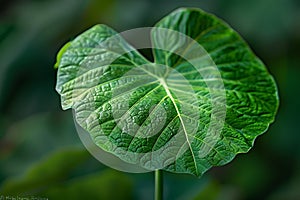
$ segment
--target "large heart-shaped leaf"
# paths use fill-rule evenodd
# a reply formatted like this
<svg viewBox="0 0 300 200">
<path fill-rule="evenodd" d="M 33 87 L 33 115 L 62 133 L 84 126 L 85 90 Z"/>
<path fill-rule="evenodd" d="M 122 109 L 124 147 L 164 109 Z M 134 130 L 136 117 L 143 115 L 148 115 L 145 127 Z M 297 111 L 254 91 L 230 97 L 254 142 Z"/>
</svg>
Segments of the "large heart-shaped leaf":
<svg viewBox="0 0 300 200">
<path fill-rule="evenodd" d="M 199 176 L 213 166 L 222 165 L 232 160 L 236 154 L 246 152 L 251 148 L 256 137 L 266 131 L 269 125 L 273 121 L 278 105 L 278 99 L 276 86 L 272 77 L 267 71 L 264 65 L 253 53 L 241 37 L 226 24 L 214 16 L 197 9 L 184 8 L 175 11 L 161 20 L 156 26 L 152 28 L 151 34 L 154 62 L 149 61 L 130 45 L 116 32 L 104 25 L 97 25 L 83 33 L 62 48 L 58 55 L 58 60 L 56 64 L 58 68 L 58 76 L 56 89 L 61 96 L 63 109 L 73 108 L 77 123 L 89 133 L 93 140 L 100 148 L 113 154 L 125 161 L 139 166 L 148 170 L 163 169 L 173 172 L 190 173 Z"/>
</svg>

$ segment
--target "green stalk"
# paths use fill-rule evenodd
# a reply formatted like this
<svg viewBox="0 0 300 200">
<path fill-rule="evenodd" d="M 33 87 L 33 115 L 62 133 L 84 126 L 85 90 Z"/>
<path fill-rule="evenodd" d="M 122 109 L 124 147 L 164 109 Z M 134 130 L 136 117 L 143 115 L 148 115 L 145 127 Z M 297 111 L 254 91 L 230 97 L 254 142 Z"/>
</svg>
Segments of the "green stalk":
<svg viewBox="0 0 300 200">
<path fill-rule="evenodd" d="M 163 174 L 162 170 L 155 170 L 155 200 L 163 200 Z"/>
</svg>

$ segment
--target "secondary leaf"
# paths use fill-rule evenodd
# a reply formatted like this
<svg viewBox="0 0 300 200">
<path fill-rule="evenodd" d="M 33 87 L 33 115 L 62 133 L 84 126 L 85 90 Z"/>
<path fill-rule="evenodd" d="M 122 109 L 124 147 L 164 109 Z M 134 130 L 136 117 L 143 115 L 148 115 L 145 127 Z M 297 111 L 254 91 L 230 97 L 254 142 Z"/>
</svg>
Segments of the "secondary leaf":
<svg viewBox="0 0 300 200">
<path fill-rule="evenodd" d="M 56 152 L 48 158 L 34 165 L 27 170 L 23 177 L 19 178 L 12 178 L 5 181 L 0 190 L 1 194 L 20 195 L 31 195 L 38 191 L 42 191 L 49 187 L 53 187 L 53 185 L 65 180 L 74 169 L 81 163 L 87 160 L 89 155 L 86 151 L 76 148 L 78 149 L 66 149 L 60 152 L 60 151 Z"/>
<path fill-rule="evenodd" d="M 95 173 L 83 173 L 91 162 L 89 158 L 91 158 L 86 150 L 79 148 L 70 148 L 58 151 L 57 151 L 29 167 L 23 176 L 16 178 L 10 178 L 6 180 L 0 188 L 1 195 L 37 196 L 52 199 L 69 199 L 78 200 L 86 198 L 89 199 L 132 199 L 132 182 L 130 178 L 123 174 L 112 170 L 105 170 Z M 113 192 L 117 189 L 118 192 Z"/>
<path fill-rule="evenodd" d="M 151 36 L 153 45 L 154 63 L 147 60 L 118 34 L 107 26 L 97 25 L 83 33 L 64 47 L 58 55 L 57 67 L 58 67 L 57 91 L 61 96 L 63 109 L 73 108 L 75 112 L 75 117 L 79 125 L 89 132 L 95 143 L 104 150 L 112 153 L 127 162 L 141 166 L 148 170 L 163 169 L 173 172 L 190 173 L 199 176 L 211 167 L 227 163 L 233 159 L 236 154 L 246 152 L 251 148 L 256 137 L 266 131 L 269 125 L 273 121 L 278 105 L 278 99 L 276 87 L 273 79 L 263 64 L 252 52 L 248 46 L 235 31 L 222 21 L 214 16 L 197 9 L 184 8 L 175 11 L 161 20 L 152 30 Z"/>
</svg>

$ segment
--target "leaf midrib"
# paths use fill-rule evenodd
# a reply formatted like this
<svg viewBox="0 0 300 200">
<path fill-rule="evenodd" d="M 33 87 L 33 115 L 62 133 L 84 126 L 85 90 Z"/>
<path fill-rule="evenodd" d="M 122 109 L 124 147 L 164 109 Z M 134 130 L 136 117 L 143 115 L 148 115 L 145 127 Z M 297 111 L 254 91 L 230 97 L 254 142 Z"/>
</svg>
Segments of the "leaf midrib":
<svg viewBox="0 0 300 200">
<path fill-rule="evenodd" d="M 168 86 L 164 78 L 160 78 L 159 80 L 161 84 L 165 90 L 168 96 L 171 100 L 178 115 L 180 122 L 182 125 L 185 136 L 189 147 L 193 158 L 196 172 L 198 175 L 198 168 L 196 163 L 196 159 L 190 142 L 189 140 L 187 131 L 183 120 L 181 114 L 173 96 L 170 91 Z"/>
</svg>

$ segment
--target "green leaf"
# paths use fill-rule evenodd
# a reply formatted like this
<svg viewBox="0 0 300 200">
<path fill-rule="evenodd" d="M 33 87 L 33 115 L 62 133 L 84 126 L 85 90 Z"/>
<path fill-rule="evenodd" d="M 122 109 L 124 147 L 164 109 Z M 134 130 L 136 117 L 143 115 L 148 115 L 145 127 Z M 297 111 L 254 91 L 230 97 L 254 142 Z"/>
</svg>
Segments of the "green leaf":
<svg viewBox="0 0 300 200">
<path fill-rule="evenodd" d="M 86 150 L 79 148 L 68 148 L 53 153 L 29 167 L 22 177 L 9 178 L 1 185 L 0 192 L 2 195 L 27 196 L 36 196 L 51 199 L 71 199 L 78 200 L 87 198 L 88 199 L 132 199 L 132 182 L 130 177 L 112 170 L 101 170 L 99 173 L 99 168 L 97 169 L 98 173 L 83 173 L 89 166 L 91 164 L 90 159 L 91 158 Z M 114 192 L 117 188 L 118 192 Z"/>
<path fill-rule="evenodd" d="M 52 155 L 32 166 L 31 166 L 21 178 L 12 178 L 5 181 L 0 190 L 1 194 L 20 195 L 29 195 L 34 193 L 38 191 L 42 191 L 49 187 L 54 187 L 52 186 L 64 180 L 80 163 L 82 163 L 87 160 L 89 156 L 86 151 L 77 148 L 73 149 L 66 149 L 63 151 L 57 151 Z"/>
<path fill-rule="evenodd" d="M 63 183 L 50 189 L 42 194 L 49 199 L 62 199 L 60 200 L 69 199 L 77 200 L 86 199 L 101 199 L 106 200 L 117 199 L 121 199 L 128 200 L 133 199 L 133 187 L 132 180 L 126 174 L 114 171 L 114 170 L 109 169 L 101 172 L 91 174 L 71 180 L 67 183 Z"/>
<path fill-rule="evenodd" d="M 97 25 L 78 36 L 68 46 L 63 48 L 59 54 L 57 63 L 58 71 L 56 88 L 61 97 L 63 109 L 74 109 L 74 115 L 79 125 L 90 133 L 93 140 L 100 148 L 113 154 L 125 161 L 142 167 L 148 170 L 163 169 L 173 172 L 184 173 L 189 173 L 200 176 L 207 170 L 213 166 L 226 164 L 234 158 L 236 154 L 247 152 L 253 145 L 255 138 L 267 130 L 269 124 L 273 122 L 278 105 L 278 97 L 275 82 L 262 63 L 253 53 L 241 37 L 225 23 L 214 16 L 197 9 L 189 8 L 183 8 L 175 11 L 161 20 L 156 26 L 152 28 L 151 35 L 154 58 L 154 62 L 148 61 L 116 32 L 105 25 Z"/>
</svg>

